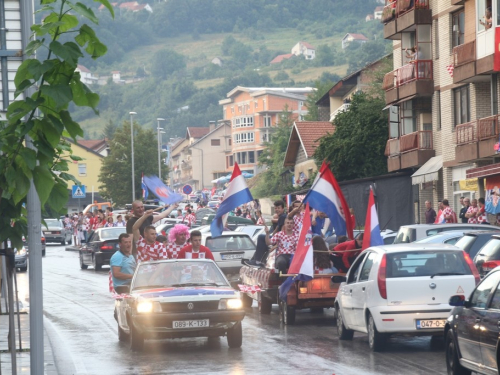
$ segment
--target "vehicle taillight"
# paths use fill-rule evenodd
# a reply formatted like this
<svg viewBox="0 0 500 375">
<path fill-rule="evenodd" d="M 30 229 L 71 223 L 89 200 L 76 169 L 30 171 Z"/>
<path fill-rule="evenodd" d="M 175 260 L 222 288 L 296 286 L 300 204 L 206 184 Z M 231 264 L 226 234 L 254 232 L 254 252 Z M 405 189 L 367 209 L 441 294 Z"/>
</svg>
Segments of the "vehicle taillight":
<svg viewBox="0 0 500 375">
<path fill-rule="evenodd" d="M 45 239 L 43 236 L 41 239 L 42 244 L 44 244 L 46 240 Z"/>
<path fill-rule="evenodd" d="M 475 265 L 468 254 L 464 251 L 464 253 L 463 251 L 464 257 L 471 270 L 473 274 L 475 279 L 476 285 L 480 282 L 480 276 L 477 269 Z"/>
<path fill-rule="evenodd" d="M 101 250 L 110 250 L 114 249 L 114 246 L 111 245 L 106 243 L 105 241 L 100 247 Z"/>
<path fill-rule="evenodd" d="M 386 276 L 386 265 L 387 261 L 386 258 L 386 254 L 384 254 L 381 260 L 381 262 L 379 268 L 377 280 L 378 282 L 378 286 L 380 294 L 383 299 L 387 299 L 387 295 Z"/>
<path fill-rule="evenodd" d="M 494 260 L 490 261 L 487 261 L 482 264 L 481 267 L 482 268 L 484 272 L 488 272 L 499 266 L 500 266 L 500 260 Z"/>
</svg>

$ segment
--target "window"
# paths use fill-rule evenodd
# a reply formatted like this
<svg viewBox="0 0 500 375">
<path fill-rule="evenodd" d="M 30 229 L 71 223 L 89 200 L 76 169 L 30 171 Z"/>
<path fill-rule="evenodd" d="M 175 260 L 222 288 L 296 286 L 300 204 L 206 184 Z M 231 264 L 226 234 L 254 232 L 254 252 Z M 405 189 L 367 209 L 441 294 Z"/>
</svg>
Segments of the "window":
<svg viewBox="0 0 500 375">
<path fill-rule="evenodd" d="M 401 112 L 402 130 L 402 134 L 404 135 L 412 133 L 417 131 L 415 113 L 413 109 L 413 100 L 408 100 L 410 101 L 403 102 L 401 106 L 402 114 Z"/>
<path fill-rule="evenodd" d="M 399 138 L 399 107 L 397 106 L 391 106 L 389 109 L 389 138 Z"/>
<path fill-rule="evenodd" d="M 303 101 L 299 101 L 299 109 L 303 107 L 304 106 L 304 102 Z"/>
<path fill-rule="evenodd" d="M 457 125 L 466 123 L 470 121 L 469 95 L 469 84 L 461 87 L 454 90 L 454 94 L 455 126 Z"/>
<path fill-rule="evenodd" d="M 242 152 L 241 155 L 241 162 L 242 164 L 246 164 L 247 162 L 247 154 L 246 152 Z"/>
<path fill-rule="evenodd" d="M 246 116 L 244 117 L 238 117 L 233 119 L 233 128 L 246 127 L 253 127 L 254 125 L 254 120 L 253 116 Z"/>
<path fill-rule="evenodd" d="M 248 132 L 250 133 L 236 133 L 234 136 L 234 141 L 236 144 L 241 143 L 250 143 L 254 142 L 254 133 L 252 132 Z"/>
<path fill-rule="evenodd" d="M 363 265 L 359 279 L 359 281 L 366 281 L 369 279 L 369 275 L 374 261 L 376 257 L 376 253 L 371 252 L 367 257 L 365 262 Z"/>
<path fill-rule="evenodd" d="M 220 144 L 220 139 L 212 139 L 211 142 L 211 146 L 220 146 L 221 142 Z"/>
<path fill-rule="evenodd" d="M 356 282 L 361 269 L 361 265 L 366 256 L 366 254 L 362 255 L 358 257 L 351 267 L 350 270 L 347 282 L 348 284 Z"/>
<path fill-rule="evenodd" d="M 490 307 L 491 309 L 495 309 L 500 310 L 500 285 L 496 290 L 491 302 Z"/>
<path fill-rule="evenodd" d="M 234 114 L 234 107 L 235 106 L 231 107 L 231 113 Z"/>
<path fill-rule="evenodd" d="M 253 151 L 249 151 L 248 154 L 248 163 L 255 163 L 255 152 Z"/>
<path fill-rule="evenodd" d="M 262 150 L 258 150 L 260 151 L 257 151 L 257 159 L 259 159 L 263 151 Z"/>
<path fill-rule="evenodd" d="M 231 155 L 228 157 L 229 161 L 229 167 L 233 166 L 234 164 L 234 157 L 235 156 Z"/>
<path fill-rule="evenodd" d="M 257 109 L 258 107 L 258 101 L 254 101 L 254 108 Z"/>
<path fill-rule="evenodd" d="M 480 308 L 486 308 L 486 304 L 489 296 L 493 288 L 496 287 L 500 279 L 500 272 L 496 272 L 487 277 L 478 285 L 476 289 L 473 293 L 470 300 L 471 304 L 471 307 Z"/>
<path fill-rule="evenodd" d="M 472 273 L 464 258 L 463 252 L 448 251 L 444 250 L 420 251 L 414 251 L 391 253 L 387 253 L 387 269 L 386 278 L 413 277 L 432 276 L 439 272 L 453 274 L 471 275 Z"/>
<path fill-rule="evenodd" d="M 437 122 L 437 130 L 441 130 L 441 108 L 440 95 L 440 91 L 435 91 L 434 95 L 435 99 L 435 107 Z"/>
<path fill-rule="evenodd" d="M 465 22 L 465 13 L 463 9 L 458 12 L 452 14 L 452 48 L 460 45 L 464 44 Z"/>
<path fill-rule="evenodd" d="M 439 20 L 437 19 L 435 19 L 433 24 L 434 36 L 434 53 L 435 59 L 439 59 L 439 37 L 440 39 L 439 31 Z"/>
<path fill-rule="evenodd" d="M 86 164 L 78 164 L 78 170 L 79 176 L 86 176 L 87 173 Z"/>
<path fill-rule="evenodd" d="M 240 154 L 241 153 L 237 153 L 235 154 L 236 156 L 236 161 L 239 165 L 241 163 Z"/>
<path fill-rule="evenodd" d="M 228 146 L 231 146 L 232 145 L 232 141 L 230 137 L 228 140 Z"/>
<path fill-rule="evenodd" d="M 270 127 L 272 126 L 271 117 L 269 116 L 265 116 L 264 119 L 264 127 Z"/>
<path fill-rule="evenodd" d="M 491 101 L 492 114 L 498 114 L 498 74 L 492 74 L 491 77 L 491 97 L 492 103 Z"/>
</svg>

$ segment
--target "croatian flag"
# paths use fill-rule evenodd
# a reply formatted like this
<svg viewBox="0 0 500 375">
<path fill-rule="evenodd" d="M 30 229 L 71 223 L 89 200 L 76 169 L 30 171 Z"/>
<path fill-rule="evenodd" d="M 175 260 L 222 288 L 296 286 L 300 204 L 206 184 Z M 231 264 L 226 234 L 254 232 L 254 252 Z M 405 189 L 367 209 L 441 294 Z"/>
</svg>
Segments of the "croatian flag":
<svg viewBox="0 0 500 375">
<path fill-rule="evenodd" d="M 323 163 L 315 181 L 303 201 L 303 203 L 309 203 L 310 207 L 323 212 L 327 215 L 333 225 L 337 236 L 342 235 L 346 235 L 352 239 L 353 237 L 353 224 L 350 218 L 349 211 L 349 207 L 337 182 L 327 163 Z M 348 214 L 348 220 L 345 219 Z"/>
<path fill-rule="evenodd" d="M 380 228 L 379 224 L 378 215 L 376 209 L 374 197 L 372 188 L 370 192 L 366 217 L 364 234 L 362 248 L 363 250 L 369 247 L 374 246 L 378 246 L 383 245 L 383 240 L 380 233 Z"/>
<path fill-rule="evenodd" d="M 437 214 L 436 219 L 434 223 L 437 224 L 442 224 L 446 223 L 446 221 L 443 214 L 443 211 L 440 209 Z"/>
<path fill-rule="evenodd" d="M 286 301 L 286 296 L 292 285 L 296 281 L 308 281 L 312 279 L 314 274 L 314 266 L 313 253 L 312 238 L 313 234 L 311 228 L 311 221 L 309 205 L 306 204 L 302 228 L 299 238 L 297 248 L 291 262 L 288 272 L 290 274 L 297 274 L 294 276 L 289 276 L 279 288 L 279 295 L 281 300 Z"/>
<path fill-rule="evenodd" d="M 287 194 L 286 197 L 286 203 L 287 207 L 290 207 L 292 204 L 292 196 L 291 194 Z"/>
<path fill-rule="evenodd" d="M 224 227 L 223 216 L 238 207 L 253 200 L 253 198 L 247 186 L 244 178 L 242 175 L 237 163 L 235 163 L 233 171 L 227 190 L 221 203 L 211 224 L 211 231 L 212 237 L 217 237 L 221 235 Z"/>
<path fill-rule="evenodd" d="M 148 190 L 148 189 L 144 181 L 144 174 L 142 173 L 141 181 L 142 193 L 142 198 L 145 199 L 147 198 L 149 193 Z"/>
</svg>

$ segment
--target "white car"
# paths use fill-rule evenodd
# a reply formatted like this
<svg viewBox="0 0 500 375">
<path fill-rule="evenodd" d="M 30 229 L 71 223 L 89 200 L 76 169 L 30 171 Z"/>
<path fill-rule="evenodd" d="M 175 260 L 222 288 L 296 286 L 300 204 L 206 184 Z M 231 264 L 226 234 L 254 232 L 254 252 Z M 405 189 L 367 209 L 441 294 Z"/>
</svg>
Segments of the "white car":
<svg viewBox="0 0 500 375">
<path fill-rule="evenodd" d="M 456 230 L 466 231 L 479 230 L 491 230 L 500 231 L 500 227 L 494 226 L 493 225 L 479 224 L 451 223 L 453 224 L 419 224 L 405 225 L 400 227 L 395 239 L 393 243 L 396 244 L 414 242 L 435 234 L 447 231 Z"/>
<path fill-rule="evenodd" d="M 438 244 L 403 244 L 399 245 L 385 245 L 369 248 L 360 254 L 353 263 L 346 277 L 335 276 L 333 282 L 344 281 L 340 287 L 336 302 L 337 330 L 341 340 L 351 340 L 355 331 L 368 333 L 369 345 L 373 351 L 382 350 L 388 336 L 392 334 L 442 335 L 444 326 L 452 308 L 448 303 L 450 296 L 458 294 L 469 295 L 479 281 L 479 276 L 473 262 L 462 250 L 450 245 Z"/>
</svg>

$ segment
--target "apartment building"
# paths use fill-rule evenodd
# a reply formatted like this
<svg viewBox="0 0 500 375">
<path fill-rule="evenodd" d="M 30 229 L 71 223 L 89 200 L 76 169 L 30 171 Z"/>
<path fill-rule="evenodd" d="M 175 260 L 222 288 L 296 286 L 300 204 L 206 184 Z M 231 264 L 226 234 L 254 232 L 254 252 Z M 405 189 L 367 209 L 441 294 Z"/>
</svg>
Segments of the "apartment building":
<svg viewBox="0 0 500 375">
<path fill-rule="evenodd" d="M 389 113 L 389 137 L 386 148 L 388 171 L 413 170 L 412 183 L 419 186 L 419 198 L 420 222 L 424 222 L 424 200 L 432 200 L 435 208 L 438 199 L 447 198 L 456 212 L 460 209 L 459 198 L 464 195 L 473 198 L 488 196 L 500 171 L 500 161 L 497 153 L 499 137 L 498 104 L 499 100 L 498 75 L 494 69 L 495 29 L 498 25 L 497 15 L 500 2 L 489 0 L 398 0 L 385 6 L 382 18 L 385 38 L 393 40 L 394 60 L 394 71 L 387 74 L 384 79 L 387 109 Z M 487 16 L 487 8 L 491 9 L 492 17 Z"/>
<path fill-rule="evenodd" d="M 231 172 L 236 161 L 242 170 L 255 174 L 260 172 L 258 165 L 258 158 L 265 146 L 265 142 L 270 141 L 273 129 L 279 121 L 281 115 L 286 107 L 293 115 L 294 119 L 301 120 L 307 113 L 306 101 L 307 95 L 312 92 L 315 88 L 277 88 L 255 87 L 242 87 L 238 86 L 229 92 L 226 99 L 218 101 L 223 111 L 223 120 L 231 121 L 231 146 L 226 155 L 226 171 Z"/>
</svg>

